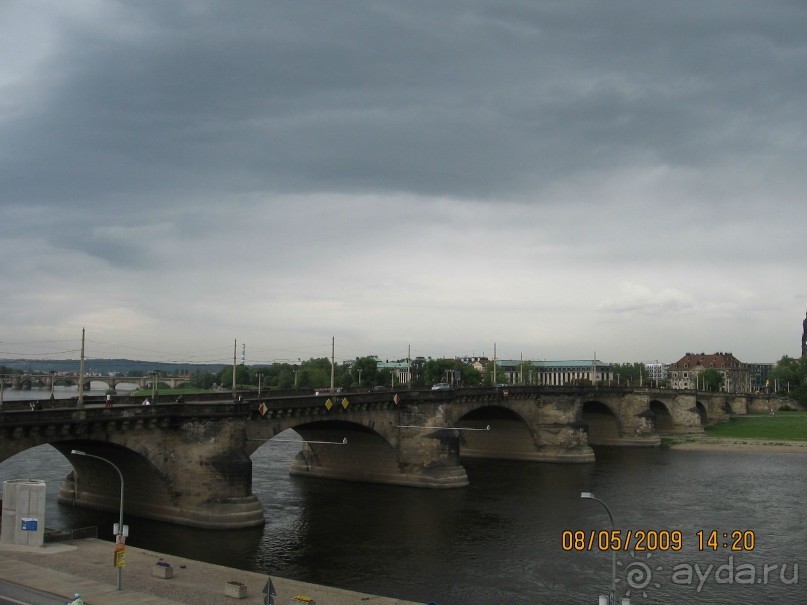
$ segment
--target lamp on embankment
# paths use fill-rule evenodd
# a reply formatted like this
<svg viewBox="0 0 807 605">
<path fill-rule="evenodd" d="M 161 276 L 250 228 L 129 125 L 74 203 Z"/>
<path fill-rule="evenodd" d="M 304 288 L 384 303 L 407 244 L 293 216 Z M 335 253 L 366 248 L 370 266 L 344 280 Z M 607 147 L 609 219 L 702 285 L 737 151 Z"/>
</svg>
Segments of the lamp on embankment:
<svg viewBox="0 0 807 605">
<path fill-rule="evenodd" d="M 614 548 L 611 548 L 612 560 L 612 567 L 611 584 L 609 601 L 609 605 L 616 605 L 615 598 L 616 570 L 616 553 Z M 608 515 L 611 525 L 612 535 L 615 528 L 614 520 L 611 512 L 608 506 L 601 500 L 597 498 L 590 492 L 582 492 L 580 496 L 583 499 L 590 499 L 599 502 L 605 509 Z"/>
<path fill-rule="evenodd" d="M 116 551 L 119 544 L 123 545 L 125 534 L 123 522 L 124 498 L 124 481 L 122 473 L 117 465 L 111 461 L 103 457 L 87 453 L 83 451 L 73 449 L 70 454 L 81 456 L 88 457 L 100 460 L 112 466 L 117 472 L 120 478 L 120 495 L 119 522 L 117 525 L 117 530 Z M 122 565 L 118 565 L 116 560 L 117 572 L 117 589 L 122 591 Z"/>
</svg>

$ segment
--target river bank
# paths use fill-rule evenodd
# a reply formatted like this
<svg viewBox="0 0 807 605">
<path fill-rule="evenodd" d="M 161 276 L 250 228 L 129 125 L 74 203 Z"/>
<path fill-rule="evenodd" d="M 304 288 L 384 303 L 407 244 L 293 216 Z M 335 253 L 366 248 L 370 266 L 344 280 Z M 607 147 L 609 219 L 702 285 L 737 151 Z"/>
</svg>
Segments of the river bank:
<svg viewBox="0 0 807 605">
<path fill-rule="evenodd" d="M 662 446 L 673 450 L 690 451 L 754 452 L 765 453 L 798 453 L 807 454 L 807 441 L 774 440 L 769 439 L 731 438 L 714 437 L 703 434 L 689 434 L 680 436 L 670 436 L 662 438 Z"/>
</svg>

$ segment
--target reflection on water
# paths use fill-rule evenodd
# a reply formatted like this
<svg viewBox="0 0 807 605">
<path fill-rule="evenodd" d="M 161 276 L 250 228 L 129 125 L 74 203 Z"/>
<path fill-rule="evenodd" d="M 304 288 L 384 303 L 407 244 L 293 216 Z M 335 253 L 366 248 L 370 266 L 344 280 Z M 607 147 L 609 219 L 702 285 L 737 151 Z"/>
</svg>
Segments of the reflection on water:
<svg viewBox="0 0 807 605">
<path fill-rule="evenodd" d="M 600 504 L 580 499 L 580 491 L 590 491 L 609 504 L 619 529 L 681 530 L 685 539 L 682 552 L 618 553 L 618 595 L 631 591 L 632 603 L 756 604 L 766 599 L 781 604 L 805 603 L 803 584 L 782 582 L 777 574 L 750 585 L 735 573 L 738 566 L 790 565 L 785 579 L 792 579 L 792 565 L 803 561 L 802 546 L 807 540 L 804 518 L 804 472 L 807 454 L 693 453 L 656 449 L 599 448 L 595 464 L 571 465 L 473 460 L 466 464 L 471 484 L 467 489 L 433 490 L 289 477 L 287 468 L 298 448 L 293 442 L 266 444 L 253 454 L 253 489 L 263 503 L 267 524 L 262 528 L 222 532 L 187 528 L 129 517 L 131 545 L 294 579 L 439 605 L 489 605 L 505 603 L 597 603 L 596 596 L 609 591 L 611 554 L 600 552 L 563 552 L 560 537 L 564 529 L 598 530 L 608 528 L 608 518 Z M 64 528 L 98 524 L 101 535 L 110 539 L 116 516 L 56 504 L 59 481 L 71 470 L 68 462 L 50 446 L 40 446 L 0 464 L 0 478 L 33 478 L 48 481 L 47 526 Z M 752 553 L 698 552 L 696 530 L 754 530 L 757 546 Z M 650 574 L 645 585 L 628 584 L 628 572 L 641 564 Z M 699 589 L 697 576 L 689 583 L 672 572 L 696 566 L 705 578 Z M 714 575 L 722 564 L 723 576 Z"/>
</svg>

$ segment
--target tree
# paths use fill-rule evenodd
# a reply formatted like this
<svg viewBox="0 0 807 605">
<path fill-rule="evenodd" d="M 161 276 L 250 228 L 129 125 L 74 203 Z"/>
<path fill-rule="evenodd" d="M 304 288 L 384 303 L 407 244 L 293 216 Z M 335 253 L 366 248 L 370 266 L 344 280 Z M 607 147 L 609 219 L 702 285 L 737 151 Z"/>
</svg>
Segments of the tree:
<svg viewBox="0 0 807 605">
<path fill-rule="evenodd" d="M 423 375 L 425 379 L 425 384 L 432 384 L 440 382 L 448 382 L 452 384 L 460 384 L 464 386 L 479 385 L 482 381 L 483 377 L 473 366 L 464 363 L 457 359 L 429 359 L 423 366 Z"/>
<path fill-rule="evenodd" d="M 713 368 L 709 368 L 702 373 L 700 379 L 703 385 L 705 391 L 719 392 L 723 386 L 725 381 L 725 377 L 723 373 Z"/>
<path fill-rule="evenodd" d="M 413 388 L 418 388 L 426 386 L 425 372 L 425 368 L 427 361 L 424 357 L 417 357 L 410 361 L 410 368 L 412 376 L 412 384 Z"/>
<path fill-rule="evenodd" d="M 356 385 L 360 387 L 363 385 L 373 386 L 379 384 L 378 379 L 378 361 L 375 357 L 369 356 L 357 358 L 353 363 L 351 369 Z"/>
<path fill-rule="evenodd" d="M 195 388 L 210 389 L 216 381 L 216 376 L 210 372 L 201 370 L 197 370 L 192 373 L 190 377 L 190 385 Z"/>
<path fill-rule="evenodd" d="M 771 371 L 769 378 L 771 389 L 776 388 L 779 393 L 785 393 L 802 403 L 807 403 L 807 357 L 803 357 L 796 359 L 784 355 Z"/>
<path fill-rule="evenodd" d="M 233 385 L 233 372 L 232 367 L 223 367 L 217 375 L 218 384 L 225 388 L 231 388 Z M 249 369 L 243 364 L 239 364 L 236 368 L 236 386 L 241 385 L 250 385 L 251 383 Z"/>
<path fill-rule="evenodd" d="M 298 371 L 297 380 L 298 387 L 303 388 L 320 388 L 330 386 L 331 363 L 329 359 L 325 358 L 312 359 L 302 363 Z"/>
<path fill-rule="evenodd" d="M 770 378 L 774 385 L 778 383 L 778 391 L 784 391 L 796 388 L 807 382 L 807 358 L 794 359 L 785 354 L 772 370 L 770 374 Z"/>
<path fill-rule="evenodd" d="M 644 364 L 639 362 L 628 363 L 612 364 L 612 370 L 614 375 L 620 385 L 636 386 L 647 383 L 647 370 Z"/>
</svg>

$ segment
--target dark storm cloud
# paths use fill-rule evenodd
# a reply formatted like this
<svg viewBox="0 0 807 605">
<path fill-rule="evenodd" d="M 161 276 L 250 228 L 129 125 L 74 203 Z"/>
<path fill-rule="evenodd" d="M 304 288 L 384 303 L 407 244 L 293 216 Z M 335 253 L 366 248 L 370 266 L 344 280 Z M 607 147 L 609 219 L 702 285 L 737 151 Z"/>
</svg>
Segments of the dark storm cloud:
<svg viewBox="0 0 807 605">
<path fill-rule="evenodd" d="M 700 166 L 762 146 L 776 146 L 775 133 L 804 127 L 794 96 L 805 92 L 804 7 L 778 2 L 775 8 L 739 2 L 658 4 L 652 3 L 305 2 L 189 3 L 144 2 L 125 7 L 132 26 L 123 33 L 106 30 L 103 22 L 67 19 L 58 25 L 57 50 L 27 85 L 41 88 L 48 100 L 4 126 L 4 140 L 16 150 L 0 164 L 7 201 L 62 199 L 78 205 L 109 203 L 108 197 L 173 192 L 178 198 L 225 191 L 318 192 L 400 191 L 453 196 L 518 196 L 526 190 L 542 189 L 577 172 L 614 168 L 633 163 Z"/>
</svg>

